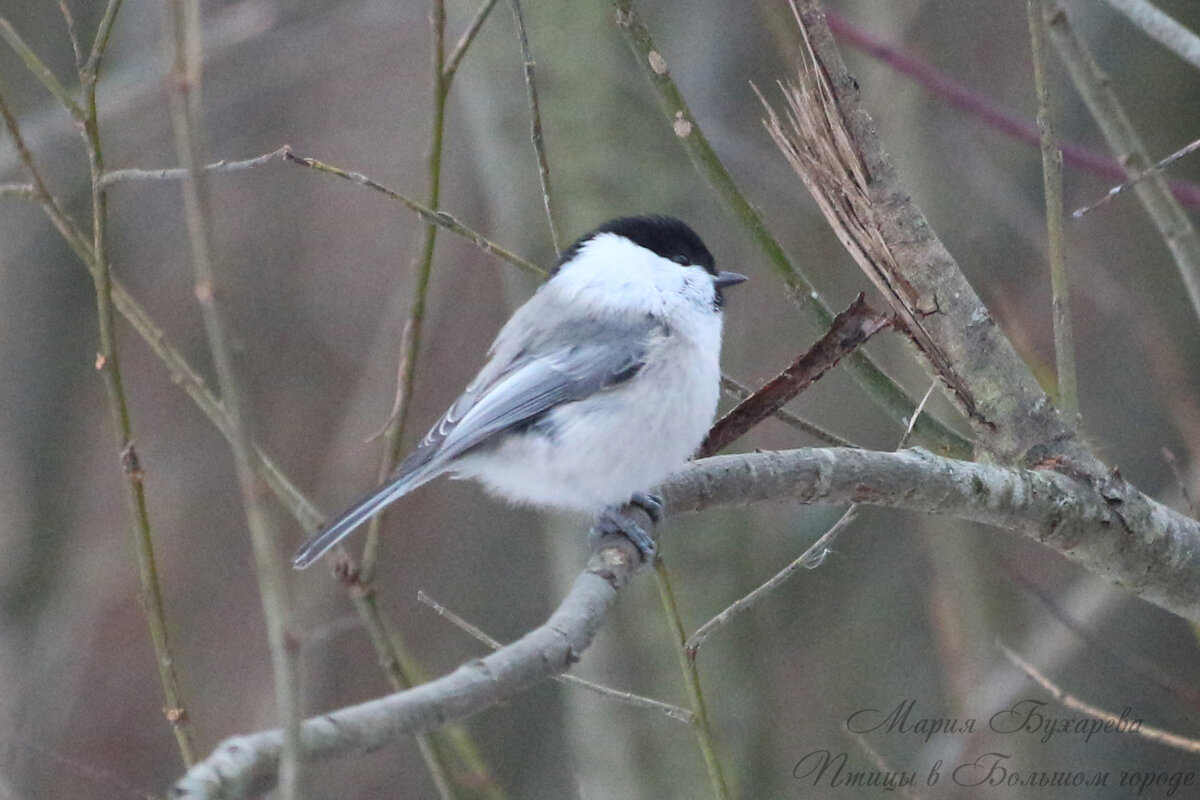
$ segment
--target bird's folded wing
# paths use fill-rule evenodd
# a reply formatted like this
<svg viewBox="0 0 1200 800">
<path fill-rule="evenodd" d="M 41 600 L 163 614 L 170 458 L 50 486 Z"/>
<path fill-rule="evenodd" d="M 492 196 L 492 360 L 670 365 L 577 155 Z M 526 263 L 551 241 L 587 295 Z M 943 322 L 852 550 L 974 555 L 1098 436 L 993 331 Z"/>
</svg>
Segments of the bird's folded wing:
<svg viewBox="0 0 1200 800">
<path fill-rule="evenodd" d="M 531 423 L 550 410 L 562 404 L 584 399 L 633 378 L 641 368 L 653 337 L 664 335 L 660 325 L 648 319 L 634 323 L 583 323 L 583 330 L 574 330 L 571 337 L 546 336 L 547 341 L 575 340 L 575 344 L 521 355 L 492 379 L 484 372 L 429 432 L 418 449 L 397 469 L 396 474 L 418 469 L 440 472 L 449 461 L 505 431 Z"/>
</svg>

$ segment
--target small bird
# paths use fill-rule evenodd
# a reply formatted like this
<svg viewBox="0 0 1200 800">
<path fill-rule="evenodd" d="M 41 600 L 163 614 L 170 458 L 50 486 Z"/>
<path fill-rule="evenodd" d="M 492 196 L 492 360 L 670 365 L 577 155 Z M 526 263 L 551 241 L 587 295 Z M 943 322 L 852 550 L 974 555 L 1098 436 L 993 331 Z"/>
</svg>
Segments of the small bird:
<svg viewBox="0 0 1200 800">
<path fill-rule="evenodd" d="M 307 567 L 384 507 L 444 472 L 479 480 L 488 491 L 512 502 L 597 514 L 593 536 L 615 533 L 629 537 L 645 560 L 655 554 L 654 540 L 620 508 L 632 501 L 658 521 L 663 501 L 647 492 L 678 471 L 697 450 L 714 418 L 719 396 L 723 290 L 747 280 L 743 275 L 715 270 L 713 257 L 697 234 L 684 222 L 667 216 L 634 216 L 611 220 L 578 239 L 564 253 L 536 293 L 510 317 L 493 342 L 486 365 L 391 477 L 304 544 L 293 559 L 295 568 Z"/>
</svg>

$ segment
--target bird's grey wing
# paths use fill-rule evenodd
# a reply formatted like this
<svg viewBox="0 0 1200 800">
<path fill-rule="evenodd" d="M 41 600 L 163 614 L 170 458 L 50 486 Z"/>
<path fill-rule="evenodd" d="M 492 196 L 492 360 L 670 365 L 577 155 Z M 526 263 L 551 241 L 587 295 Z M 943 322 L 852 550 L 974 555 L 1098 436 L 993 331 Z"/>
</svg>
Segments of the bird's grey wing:
<svg viewBox="0 0 1200 800">
<path fill-rule="evenodd" d="M 416 470 L 441 472 L 449 461 L 503 432 L 530 423 L 556 406 L 585 398 L 629 380 L 640 371 L 653 338 L 665 334 L 661 324 L 649 317 L 636 320 L 598 322 L 594 320 L 564 325 L 535 337 L 504 369 L 485 369 L 430 431 L 417 450 L 397 469 L 396 474 Z"/>
<path fill-rule="evenodd" d="M 558 405 L 586 398 L 633 378 L 644 364 L 646 354 L 655 336 L 666 335 L 662 326 L 648 319 L 621 323 L 588 321 L 541 330 L 526 339 L 526 348 L 499 347 L 490 362 L 426 436 L 419 447 L 398 466 L 387 483 L 375 489 L 302 546 L 292 561 L 297 568 L 307 567 L 365 521 L 398 498 L 447 470 L 453 459 L 511 429 L 529 423 Z"/>
</svg>

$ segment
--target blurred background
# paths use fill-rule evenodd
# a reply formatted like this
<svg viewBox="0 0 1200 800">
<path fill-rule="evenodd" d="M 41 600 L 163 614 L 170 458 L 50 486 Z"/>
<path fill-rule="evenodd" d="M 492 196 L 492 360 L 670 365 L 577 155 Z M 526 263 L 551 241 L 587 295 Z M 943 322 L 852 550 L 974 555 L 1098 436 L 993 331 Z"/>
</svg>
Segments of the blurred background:
<svg viewBox="0 0 1200 800">
<path fill-rule="evenodd" d="M 825 561 L 710 638 L 698 660 L 720 758 L 737 797 L 876 797 L 881 791 L 793 777 L 794 766 L 814 750 L 847 754 L 847 769 L 879 769 L 845 725 L 854 712 L 913 703 L 910 718 L 977 719 L 975 733 L 931 736 L 878 729 L 864 737 L 891 770 L 917 774 L 917 797 L 1062 797 L 1062 789 L 955 786 L 950 768 L 999 751 L 1008 770 L 1111 772 L 1090 797 L 1129 797 L 1122 771 L 1199 772 L 1200 759 L 1128 735 L 997 735 L 986 721 L 1023 700 L 1050 700 L 996 649 L 1008 645 L 1079 698 L 1186 736 L 1200 737 L 1200 653 L 1193 628 L 1018 536 L 948 519 L 866 508 Z M 102 383 L 93 367 L 98 344 L 92 281 L 35 205 L 5 197 L 0 210 L 0 798 L 132 798 L 161 793 L 184 770 L 168 725 L 139 593 L 123 480 Z M 340 510 L 374 482 L 382 444 L 368 440 L 388 419 L 422 226 L 404 207 L 360 186 L 279 161 L 249 172 L 213 175 L 214 241 L 248 414 L 258 441 L 327 515 Z M 216 0 L 202 3 L 206 159 L 248 159 L 284 145 L 423 199 L 431 112 L 429 1 Z M 614 215 L 662 211 L 690 221 L 724 267 L 752 276 L 728 302 L 724 370 L 751 386 L 772 377 L 816 338 L 758 252 L 692 169 L 614 23 L 611 4 L 525 1 L 557 206 L 570 239 Z M 275 725 L 271 672 L 248 535 L 228 446 L 123 319 L 119 342 L 187 716 L 203 754 L 227 736 Z M 1094 449 L 1141 489 L 1187 509 L 1163 448 L 1170 449 L 1194 498 L 1200 447 L 1200 336 L 1170 254 L 1130 195 L 1068 226 L 1083 428 Z M 843 49 L 903 180 L 1020 352 L 1042 379 L 1054 375 L 1039 155 L 850 45 Z M 379 578 L 380 602 L 409 649 L 433 676 L 481 654 L 483 648 L 416 601 L 420 589 L 505 642 L 542 622 L 586 561 L 585 522 L 502 506 L 471 484 L 440 480 L 402 501 L 387 518 Z M 776 100 L 775 81 L 794 75 L 796 31 L 783 2 L 647 2 L 638 5 L 709 140 L 792 257 L 838 309 L 868 286 L 765 133 L 751 81 Z M 549 682 L 465 724 L 490 776 L 458 779 L 460 798 L 701 798 L 711 793 L 693 731 L 668 717 Z M 442 208 L 510 249 L 547 266 L 554 257 L 540 200 L 515 23 L 502 0 L 466 56 L 449 98 Z M 1025 3 L 1012 0 L 829 0 L 840 19 L 971 87 L 987 105 L 1032 122 L 1035 112 Z M 670 519 L 660 542 L 691 630 L 794 559 L 842 510 L 784 504 Z M 477 370 L 494 333 L 535 282 L 445 231 L 439 235 L 407 441 L 416 441 Z M 114 271 L 192 364 L 214 384 L 192 278 L 178 183 L 118 183 L 108 195 Z M 1200 136 L 1200 75 L 1099 2 L 1064 2 L 1156 158 Z M 108 167 L 173 167 L 161 3 L 125 0 L 98 92 Z M 303 643 L 305 713 L 313 714 L 384 694 L 389 688 L 346 594 L 323 565 L 289 576 L 293 615 Z M 627 590 L 576 674 L 678 704 L 688 701 L 653 581 L 645 575 Z M 89 218 L 86 157 L 73 124 L 7 47 L 0 46 L 0 85 L 53 189 L 81 221 Z M 435 789 L 412 741 L 311 768 L 306 785 L 313 798 L 435 797 Z M 893 449 L 904 433 L 838 371 L 793 403 L 791 409 L 864 447 Z M 59 10 L 42 0 L 3 0 L 2 13 L 64 82 L 74 86 L 72 49 Z M 1103 151 L 1102 139 L 1053 57 L 1050 69 L 1064 138 Z M 917 398 L 930 380 L 897 337 L 882 335 L 868 349 Z M 819 443 L 769 420 L 736 447 L 782 449 Z M 1111 182 L 1067 166 L 1066 208 L 1093 202 Z M 27 181 L 8 138 L 0 138 L 0 182 Z M 479 3 L 449 0 L 448 40 L 455 42 Z M 1161 9 L 1200 30 L 1200 3 L 1160 0 Z M 87 40 L 103 5 L 66 0 Z M 278 509 L 279 551 L 290 555 L 304 533 Z M 1171 168 L 1172 177 L 1200 181 L 1195 155 Z M 963 431 L 950 405 L 936 396 L 930 409 Z M 1051 702 L 1045 716 L 1081 716 Z M 939 763 L 943 780 L 922 785 Z"/>
</svg>

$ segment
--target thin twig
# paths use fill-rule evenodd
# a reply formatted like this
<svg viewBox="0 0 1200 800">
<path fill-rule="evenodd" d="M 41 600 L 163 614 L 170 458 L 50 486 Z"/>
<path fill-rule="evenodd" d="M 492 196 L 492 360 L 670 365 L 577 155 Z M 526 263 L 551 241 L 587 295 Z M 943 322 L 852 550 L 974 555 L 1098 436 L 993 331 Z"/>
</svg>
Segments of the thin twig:
<svg viewBox="0 0 1200 800">
<path fill-rule="evenodd" d="M 1069 288 L 1066 267 L 1062 165 L 1062 156 L 1053 122 L 1051 99 L 1046 73 L 1046 28 L 1044 0 L 1027 0 L 1027 15 L 1031 38 L 1033 68 L 1038 105 L 1037 118 L 1040 138 L 1047 231 L 1047 246 L 1052 295 L 1052 319 L 1055 350 L 1059 408 L 1070 417 L 1077 417 L 1079 412 L 1074 344 L 1069 303 Z"/>
<path fill-rule="evenodd" d="M 119 282 L 113 279 L 113 297 L 115 306 L 165 365 L 173 382 L 183 389 L 228 441 L 232 436 L 232 424 L 225 406 L 208 388 L 203 378 L 169 342 L 164 332 Z M 326 524 L 326 518 L 296 486 L 267 453 L 254 443 L 254 468 L 282 505 L 308 534 L 314 533 Z M 42 204 L 51 220 L 89 270 L 95 271 L 94 258 L 89 245 L 58 202 L 41 183 L 33 186 L 35 198 Z M 449 731 L 469 772 L 470 778 L 489 798 L 503 798 L 503 794 L 490 776 L 470 741 L 464 739 L 461 729 L 456 726 Z M 370 631 L 372 621 L 378 622 L 378 638 L 390 641 L 392 637 L 378 615 L 359 607 L 365 625 Z M 186 176 L 185 169 L 161 170 L 163 179 L 178 180 Z M 159 171 L 150 171 L 150 176 L 132 175 L 131 179 L 157 179 Z M 264 161 L 276 154 L 268 154 L 252 162 Z M 173 714 L 182 723 L 186 722 L 186 715 Z M 404 686 L 396 684 L 397 691 Z"/>
<path fill-rule="evenodd" d="M 224 310 L 217 300 L 217 278 L 212 249 L 210 203 L 201 156 L 199 113 L 200 68 L 197 0 L 173 0 L 168 4 L 165 37 L 172 64 L 172 78 L 169 84 L 171 118 L 180 166 L 188 172 L 181 185 L 197 296 L 221 395 L 229 420 L 231 450 L 255 558 L 256 572 L 272 663 L 276 708 L 284 733 L 280 772 L 280 794 L 286 800 L 297 797 L 301 786 L 299 653 L 291 626 L 285 567 L 276 542 L 276 535 L 255 473 L 252 441 L 242 407 L 240 389 L 235 372 Z M 99 59 L 96 49 L 88 62 Z"/>
<path fill-rule="evenodd" d="M 1145 170 L 1135 175 L 1124 182 L 1109 189 L 1107 193 L 1090 205 L 1076 209 L 1072 214 L 1073 218 L 1078 219 L 1110 201 L 1115 197 L 1133 187 L 1151 175 L 1157 174 L 1176 161 L 1200 148 L 1200 138 L 1164 158 Z"/>
<path fill-rule="evenodd" d="M 907 445 L 908 441 L 912 434 L 916 420 L 923 411 L 937 386 L 938 382 L 934 380 L 926 391 L 914 412 L 913 417 L 909 422 L 903 435 L 897 445 L 897 449 L 902 449 Z"/>
<path fill-rule="evenodd" d="M 606 697 L 634 707 L 662 712 L 672 719 L 686 723 L 691 723 L 695 716 L 692 712 L 675 705 L 609 687 L 566 673 L 560 673 L 551 677 L 556 682 L 578 686 Z M 493 650 L 500 650 L 503 644 L 427 595 L 424 591 L 418 590 L 417 596 L 418 600 L 433 609 L 437 614 L 469 635 Z"/>
<path fill-rule="evenodd" d="M 414 287 L 405 324 L 406 337 L 402 337 L 401 361 L 403 365 L 396 388 L 396 412 L 386 431 L 386 441 L 377 477 L 380 484 L 386 481 L 400 460 L 409 411 L 415 387 L 418 354 L 421 346 L 425 310 L 436 247 L 437 225 L 426 219 L 419 254 L 413 261 Z M 436 212 L 440 203 L 442 159 L 448 87 L 444 73 L 446 16 L 444 0 L 435 0 L 430 20 L 432 29 L 431 68 L 433 101 L 427 167 L 428 190 L 426 206 Z M 368 524 L 361 560 L 359 582 L 368 592 L 372 591 L 380 544 L 380 532 L 387 515 L 386 511 L 372 517 Z"/>
<path fill-rule="evenodd" d="M 845 731 L 848 735 L 882 774 L 887 775 L 896 774 L 883 757 L 862 734 Z M 900 795 L 908 800 L 919 800 L 919 796 L 906 784 L 902 784 L 896 787 L 899 791 Z M 890 786 L 883 790 L 887 791 Z"/>
<path fill-rule="evenodd" d="M 731 605 L 700 627 L 689 637 L 684 646 L 690 658 L 694 659 L 700 646 L 708 636 L 738 614 L 750 608 L 785 582 L 801 568 L 814 569 L 822 564 L 829 553 L 832 542 L 856 518 L 860 504 L 855 503 L 850 505 L 833 525 L 797 558 L 765 583 Z M 918 418 L 939 383 L 935 380 L 923 396 L 898 444 L 897 450 L 905 446 Z M 839 317 L 846 316 L 862 299 L 862 295 Z"/>
<path fill-rule="evenodd" d="M 664 561 L 660 555 L 654 559 L 654 575 L 667 620 L 671 628 L 671 638 L 678 655 L 681 670 L 694 717 L 692 724 L 696 734 L 699 747 L 704 758 L 714 796 L 718 800 L 728 800 L 730 793 L 717 754 L 695 659 L 690 656 L 686 648 L 687 638 Z"/>
<path fill-rule="evenodd" d="M 119 441 L 118 450 L 126 476 L 140 577 L 146 602 L 145 608 L 167 707 L 166 713 L 185 764 L 195 763 L 195 750 L 193 736 L 175 672 L 173 656 L 169 645 L 162 594 L 158 579 L 142 482 L 144 475 L 134 450 L 131 427 L 127 425 L 128 416 L 110 320 L 103 326 L 111 332 L 107 343 L 109 355 L 105 356 L 104 343 L 96 363 L 102 370 Z M 94 249 L 95 241 L 90 242 L 48 188 L 22 136 L 16 119 L 0 93 L 0 114 L 22 162 L 33 179 L 33 194 L 55 227 L 89 270 L 97 289 L 98 308 L 103 305 L 103 286 L 107 284 L 109 298 L 117 294 L 114 280 L 99 266 Z M 85 137 L 91 151 L 91 134 L 98 136 L 93 120 Z"/>
<path fill-rule="evenodd" d="M 835 317 L 829 306 L 788 256 L 768 229 L 763 218 L 741 191 L 707 140 L 670 73 L 665 59 L 633 5 L 633 0 L 614 0 L 617 25 L 635 56 L 635 60 L 655 90 L 662 110 L 695 169 L 713 189 L 741 229 L 760 247 L 770 266 L 784 283 L 790 296 L 796 301 L 817 331 L 827 330 Z M 850 375 L 887 414 L 900 422 L 911 417 L 915 402 L 903 389 L 882 372 L 867 354 L 860 352 L 852 355 L 846 364 Z M 932 448 L 963 457 L 970 455 L 972 444 L 937 420 L 927 415 L 922 417 L 917 435 Z"/>
<path fill-rule="evenodd" d="M 60 11 L 64 18 L 66 29 L 72 48 L 77 72 L 82 71 L 84 65 L 84 61 L 78 37 L 77 30 L 74 18 L 65 0 L 58 0 L 58 4 Z"/>
<path fill-rule="evenodd" d="M 400 344 L 400 371 L 397 377 L 395 410 L 385 432 L 385 441 L 378 474 L 379 483 L 383 483 L 399 463 L 417 374 L 417 356 L 420 350 L 427 297 L 431 280 L 438 226 L 427 220 L 423 228 L 421 248 L 413 263 L 414 281 L 413 295 Z M 432 30 L 431 65 L 433 103 L 427 168 L 428 180 L 427 207 L 436 210 L 440 205 L 442 160 L 445 137 L 445 122 L 449 83 L 445 70 L 445 40 L 446 12 L 444 0 L 434 0 L 430 23 Z M 353 584 L 356 605 L 364 612 L 371 630 L 381 627 L 375 579 L 379 556 L 382 526 L 386 515 L 382 512 L 369 521 L 359 566 Z M 397 632 L 388 637 L 371 636 L 389 679 L 397 690 L 413 685 L 410 676 L 420 668 L 409 655 Z M 441 800 L 451 800 L 454 796 L 443 757 L 429 735 L 422 733 L 416 737 L 418 748 Z"/>
<path fill-rule="evenodd" d="M 829 25 L 839 39 L 872 57 L 885 63 L 897 72 L 908 77 L 935 97 L 949 105 L 975 117 L 1002 134 L 1020 142 L 1036 146 L 1040 137 L 1036 126 L 1006 110 L 995 106 L 992 100 L 902 48 L 877 37 L 833 11 L 827 17 Z M 1061 147 L 1065 163 L 1088 171 L 1113 181 L 1125 179 L 1126 169 L 1109 155 L 1073 142 L 1063 142 Z M 1200 208 L 1200 185 L 1184 180 L 1170 181 L 1171 190 L 1179 201 L 1193 208 Z"/>
<path fill-rule="evenodd" d="M 458 69 L 465 54 L 487 18 L 497 3 L 497 0 L 485 0 L 482 4 L 460 38 L 447 57 L 443 73 L 444 78 L 448 82 L 452 80 Z"/>
<path fill-rule="evenodd" d="M 1102 131 L 1110 147 L 1131 176 L 1145 172 L 1153 165 L 1133 125 L 1103 72 L 1082 40 L 1077 37 L 1064 10 L 1053 0 L 1047 0 L 1047 17 L 1051 38 L 1076 87 Z M 1154 174 L 1135 185 L 1135 193 L 1171 252 L 1189 297 L 1194 313 L 1200 318 L 1200 238 L 1187 215 L 1172 196 L 1162 175 Z"/>
<path fill-rule="evenodd" d="M 0 185 L 0 197 L 7 197 L 23 199 L 38 199 L 38 193 L 33 184 L 6 183 Z"/>
<path fill-rule="evenodd" d="M 84 119 L 84 110 L 46 65 L 27 44 L 7 19 L 0 15 L 0 39 L 4 39 L 24 63 L 26 67 L 70 114 L 78 122 L 82 123 Z"/>
<path fill-rule="evenodd" d="M 118 280 L 113 280 L 113 298 L 116 307 L 157 356 L 167 369 L 172 382 L 181 387 L 227 440 L 232 436 L 231 422 L 226 408 L 207 386 L 203 378 L 168 340 L 164 332 Z M 316 507 L 296 486 L 268 454 L 254 444 L 255 469 L 280 503 L 309 534 L 314 533 L 326 523 L 325 517 Z"/>
<path fill-rule="evenodd" d="M 103 375 L 120 459 L 126 479 L 127 497 L 133 522 L 132 531 L 135 552 L 137 556 L 143 610 L 147 620 L 166 706 L 165 712 L 184 763 L 190 766 L 196 759 L 194 734 L 176 670 L 144 487 L 145 475 L 135 447 L 131 416 L 124 387 L 115 329 L 114 285 L 108 251 L 108 226 L 107 195 L 100 182 L 104 167 L 96 93 L 101 63 L 111 30 L 121 6 L 121 0 L 109 0 L 105 7 L 90 57 L 78 71 L 84 94 L 82 134 L 88 157 L 92 214 L 91 270 L 96 298 L 100 346 L 96 364 Z"/>
<path fill-rule="evenodd" d="M 1131 673 L 1140 685 L 1151 684 L 1156 688 L 1180 703 L 1187 705 L 1193 713 L 1200 712 L 1200 687 L 1194 687 L 1184 679 L 1172 676 L 1149 657 L 1139 655 L 1137 651 L 1129 652 L 1116 640 L 1071 615 L 1055 596 L 1031 580 L 1026 573 L 1026 569 L 1014 562 L 1001 558 L 1000 567 L 1006 577 L 1041 602 L 1050 616 L 1079 639 L 1086 647 L 1089 653 L 1103 657 Z"/>
<path fill-rule="evenodd" d="M 1131 720 L 1127 716 L 1115 714 L 1090 704 L 1068 693 L 1002 643 L 997 642 L 998 649 L 1016 666 L 1037 683 L 1058 702 L 1071 709 L 1104 723 L 1104 730 L 1109 732 L 1126 733 L 1194 754 L 1200 754 L 1200 740 L 1182 736 L 1143 724 L 1140 718 Z"/>
<path fill-rule="evenodd" d="M 815 438 L 819 441 L 833 446 L 844 447 L 853 447 L 857 445 L 798 416 L 781 408 L 772 412 L 772 416 L 794 428 Z M 748 387 L 727 375 L 722 375 L 721 380 L 722 389 L 729 396 L 739 401 L 749 398 L 754 392 Z"/>
<path fill-rule="evenodd" d="M 697 457 L 705 457 L 717 453 L 813 384 L 848 355 L 856 351 L 873 335 L 891 324 L 892 316 L 880 314 L 870 307 L 861 292 L 849 307 L 835 317 L 828 331 L 780 374 L 729 411 L 714 424 L 699 449 Z"/>
<path fill-rule="evenodd" d="M 484 252 L 494 256 L 532 275 L 545 278 L 546 271 L 464 225 L 448 213 L 434 210 L 378 183 L 372 179 L 360 173 L 346 171 L 311 158 L 299 156 L 289 149 L 284 155 L 287 161 L 348 180 L 371 189 L 402 203 L 415 213 L 422 221 L 439 226 L 467 239 Z"/>
<path fill-rule="evenodd" d="M 830 546 L 835 538 L 856 518 L 858 506 L 854 505 L 847 509 L 836 522 L 798 557 L 764 583 L 726 608 L 701 626 L 684 642 L 684 649 L 690 659 L 694 660 L 699 648 L 710 635 L 733 619 L 737 615 L 751 608 L 786 582 L 801 569 L 814 569 L 822 563 L 828 554 Z"/>
<path fill-rule="evenodd" d="M 182 168 L 144 169 L 129 168 L 108 171 L 102 176 L 101 185 L 105 188 L 121 182 L 153 181 L 164 180 L 184 180 L 188 175 L 188 171 Z M 286 160 L 291 148 L 287 144 L 274 151 L 260 156 L 243 160 L 231 161 L 225 159 L 197 167 L 200 171 L 216 173 L 231 172 L 238 172 L 255 168 L 277 160 Z"/>
<path fill-rule="evenodd" d="M 101 61 L 106 52 L 116 18 L 122 4 L 121 0 L 111 0 L 106 5 L 105 11 L 98 25 L 89 57 L 79 72 L 87 92 L 86 84 L 95 82 L 99 74 Z"/>
<path fill-rule="evenodd" d="M 1146 0 L 1105 0 L 1111 7 L 1124 15 L 1148 35 L 1200 70 L 1200 36 L 1185 27 Z"/>
<path fill-rule="evenodd" d="M 560 228 L 552 199 L 550 170 L 545 150 L 543 131 L 535 79 L 535 62 L 532 56 L 522 12 L 520 0 L 509 0 L 517 26 L 523 65 L 523 71 L 530 111 L 531 129 L 531 136 L 538 165 L 543 204 L 552 241 L 556 254 L 562 252 L 562 243 L 559 232 Z"/>
<path fill-rule="evenodd" d="M 406 384 L 405 377 L 408 371 L 413 324 L 411 318 L 405 321 L 401 334 L 399 346 L 399 359 L 396 372 L 396 389 L 394 395 L 393 406 L 387 419 L 381 427 L 364 439 L 364 443 L 370 443 L 387 435 L 397 423 L 402 408 L 404 404 L 404 388 Z"/>
</svg>

